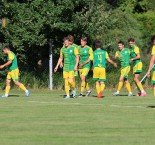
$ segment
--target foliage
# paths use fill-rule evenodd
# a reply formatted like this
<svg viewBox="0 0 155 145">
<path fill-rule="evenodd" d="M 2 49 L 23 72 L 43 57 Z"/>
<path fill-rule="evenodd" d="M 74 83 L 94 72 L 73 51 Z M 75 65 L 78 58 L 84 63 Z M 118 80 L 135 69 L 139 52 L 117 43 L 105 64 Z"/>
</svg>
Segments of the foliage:
<svg viewBox="0 0 155 145">
<path fill-rule="evenodd" d="M 112 57 L 117 48 L 117 41 L 122 40 L 127 44 L 127 38 L 132 37 L 136 38 L 136 42 L 140 47 L 145 57 L 151 50 L 145 48 L 150 48 L 150 37 L 154 34 L 155 30 L 155 1 L 153 0 L 84 0 L 76 0 L 74 1 L 66 0 L 2 0 L 0 3 L 0 18 L 5 18 L 7 23 L 5 28 L 0 27 L 0 42 L 4 45 L 8 43 L 18 56 L 19 64 L 21 70 L 26 71 L 34 72 L 35 73 L 41 70 L 44 71 L 48 69 L 49 47 L 49 41 L 51 37 L 54 41 L 53 47 L 54 67 L 56 63 L 59 56 L 59 49 L 62 45 L 62 41 L 63 37 L 69 34 L 73 34 L 75 37 L 75 42 L 79 45 L 79 40 L 82 35 L 88 36 L 89 40 L 88 44 L 92 46 L 95 39 L 100 39 L 103 43 L 103 47 L 108 50 L 108 51 Z M 1 62 L 4 62 L 6 59 L 1 51 L 0 54 Z"/>
</svg>

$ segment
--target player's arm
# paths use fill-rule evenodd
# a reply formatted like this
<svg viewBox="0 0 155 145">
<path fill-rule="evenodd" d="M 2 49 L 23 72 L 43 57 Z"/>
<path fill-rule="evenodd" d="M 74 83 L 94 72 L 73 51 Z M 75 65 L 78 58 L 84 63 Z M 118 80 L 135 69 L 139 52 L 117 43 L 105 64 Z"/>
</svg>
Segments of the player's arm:
<svg viewBox="0 0 155 145">
<path fill-rule="evenodd" d="M 62 64 L 64 64 L 62 62 L 63 58 L 61 57 L 59 57 L 56 67 L 54 68 L 54 72 L 57 72 L 57 70 L 59 66 L 62 68 L 63 66 L 60 65 Z"/>
<path fill-rule="evenodd" d="M 89 59 L 87 60 L 82 64 L 79 65 L 79 68 L 81 68 L 92 60 Z"/>
<path fill-rule="evenodd" d="M 141 58 L 140 54 L 139 49 L 137 46 L 134 51 L 136 55 L 136 56 L 137 57 L 130 59 L 130 63 L 132 63 L 132 61 L 137 60 Z"/>
<path fill-rule="evenodd" d="M 74 51 L 74 53 L 76 57 L 76 63 L 74 67 L 74 70 L 77 70 L 78 68 L 79 61 L 80 57 L 79 53 L 78 48 L 75 48 Z"/>
<path fill-rule="evenodd" d="M 87 59 L 89 60 L 86 60 L 83 64 L 79 64 L 79 68 L 81 68 L 85 65 L 91 61 L 92 60 Z M 93 49 L 91 47 L 89 50 L 89 55 L 91 56 L 93 52 Z"/>
<path fill-rule="evenodd" d="M 117 64 L 113 61 L 111 60 L 107 52 L 106 53 L 106 57 L 107 61 L 115 67 L 117 67 Z"/>
<path fill-rule="evenodd" d="M 61 69 L 63 66 L 63 62 L 62 64 L 63 58 L 62 48 L 60 51 L 60 56 L 57 63 L 56 67 L 54 68 L 54 72 L 57 72 L 57 70 L 60 64 Z M 61 65 L 62 65 L 62 66 L 61 67 Z"/>
<path fill-rule="evenodd" d="M 0 66 L 0 70 L 1 69 L 5 67 L 10 65 L 14 59 L 15 56 L 14 55 L 10 53 L 9 55 L 8 53 L 8 61 L 4 64 Z"/>
<path fill-rule="evenodd" d="M 155 55 L 152 55 L 150 62 L 148 71 L 147 72 L 147 76 L 150 77 L 150 73 L 153 67 L 155 60 Z"/>
<path fill-rule="evenodd" d="M 3 67 L 9 66 L 12 62 L 12 60 L 10 60 L 4 64 L 0 66 L 0 69 L 5 68 Z"/>
<path fill-rule="evenodd" d="M 119 57 L 118 51 L 116 51 L 114 58 L 114 60 L 117 60 Z"/>
</svg>

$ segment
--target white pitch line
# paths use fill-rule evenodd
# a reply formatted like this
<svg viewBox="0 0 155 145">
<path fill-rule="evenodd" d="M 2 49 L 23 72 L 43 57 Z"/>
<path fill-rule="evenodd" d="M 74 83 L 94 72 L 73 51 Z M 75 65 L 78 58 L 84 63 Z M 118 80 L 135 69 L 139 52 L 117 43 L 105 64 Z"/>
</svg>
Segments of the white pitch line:
<svg viewBox="0 0 155 145">
<path fill-rule="evenodd" d="M 118 107 L 131 108 L 146 108 L 143 106 L 129 106 L 117 105 L 109 105 L 112 107 Z"/>
<path fill-rule="evenodd" d="M 29 101 L 27 102 L 34 103 L 44 104 L 48 104 L 61 105 L 76 105 L 89 106 L 103 106 L 103 104 L 88 104 L 76 103 L 72 103 L 58 102 L 52 102 L 38 101 Z"/>
</svg>

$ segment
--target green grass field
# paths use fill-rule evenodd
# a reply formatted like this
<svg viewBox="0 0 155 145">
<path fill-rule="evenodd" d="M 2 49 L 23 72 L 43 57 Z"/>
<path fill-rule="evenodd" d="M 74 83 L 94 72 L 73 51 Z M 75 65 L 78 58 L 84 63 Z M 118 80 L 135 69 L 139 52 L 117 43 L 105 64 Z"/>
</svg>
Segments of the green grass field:
<svg viewBox="0 0 155 145">
<path fill-rule="evenodd" d="M 104 94 L 106 97 L 102 99 L 98 99 L 93 96 L 89 97 L 72 99 L 67 100 L 63 99 L 64 91 L 31 91 L 31 97 L 25 97 L 22 91 L 15 91 L 15 90 L 10 93 L 13 95 L 8 98 L 0 98 L 0 145 L 155 145 L 155 110 L 149 106 L 155 106 L 155 99 L 153 96 L 153 91 L 147 91 L 148 93 L 147 97 L 130 97 L 124 96 L 114 97 L 111 95 L 113 91 L 106 91 Z"/>
</svg>

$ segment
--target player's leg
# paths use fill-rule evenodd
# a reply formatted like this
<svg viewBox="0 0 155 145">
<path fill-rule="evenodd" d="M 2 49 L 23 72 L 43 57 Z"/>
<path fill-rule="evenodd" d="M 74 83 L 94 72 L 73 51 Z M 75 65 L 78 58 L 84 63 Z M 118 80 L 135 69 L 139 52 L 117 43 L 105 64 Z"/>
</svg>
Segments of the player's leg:
<svg viewBox="0 0 155 145">
<path fill-rule="evenodd" d="M 69 92 L 70 88 L 69 83 L 68 77 L 69 79 L 69 72 L 63 71 L 64 84 L 65 88 L 66 96 L 65 98 L 67 99 L 70 98 L 70 93 Z"/>
<path fill-rule="evenodd" d="M 0 97 L 3 97 L 4 98 L 9 96 L 10 88 L 11 79 L 6 79 L 6 83 L 5 94 Z"/>
<path fill-rule="evenodd" d="M 90 95 L 92 91 L 90 89 L 89 84 L 87 80 L 88 72 L 89 74 L 89 69 L 87 67 L 85 70 L 85 74 L 84 74 L 86 77 L 85 87 L 87 92 L 86 91 L 86 96 L 90 96 Z"/>
<path fill-rule="evenodd" d="M 124 80 L 126 84 L 126 88 L 128 91 L 128 96 L 133 96 L 131 89 L 131 86 L 128 80 L 128 78 L 125 78 Z"/>
<path fill-rule="evenodd" d="M 14 80 L 14 84 L 16 85 L 25 92 L 25 95 L 28 96 L 30 95 L 30 92 L 21 82 Z"/>
<path fill-rule="evenodd" d="M 146 92 L 145 92 L 141 83 L 139 80 L 140 73 L 139 75 L 139 73 L 135 73 L 134 76 L 134 80 L 137 86 L 140 91 L 141 92 L 136 95 L 139 96 L 145 96 L 146 94 Z"/>
<path fill-rule="evenodd" d="M 151 82 L 153 84 L 154 94 L 154 98 L 155 96 L 155 71 L 153 71 Z"/>
<path fill-rule="evenodd" d="M 119 95 L 121 88 L 122 90 L 123 84 L 124 81 L 126 81 L 124 80 L 128 78 L 128 74 L 130 71 L 130 66 L 128 66 L 124 68 L 121 70 L 121 75 L 119 81 L 118 87 L 117 90 L 118 91 L 113 94 L 114 95 L 116 96 Z M 129 85 L 128 84 L 128 86 L 129 86 Z"/>
<path fill-rule="evenodd" d="M 113 95 L 116 96 L 118 96 L 120 93 L 121 88 L 122 90 L 124 78 L 123 76 L 120 76 L 118 85 L 117 90 Z"/>
<path fill-rule="evenodd" d="M 98 94 L 98 98 L 102 98 L 102 96 L 105 86 L 104 82 L 100 82 L 100 93 Z"/>
<path fill-rule="evenodd" d="M 15 86 L 16 85 L 24 91 L 26 96 L 29 96 L 30 95 L 30 91 L 20 82 L 19 81 L 19 69 L 14 69 L 16 70 L 12 70 L 11 73 L 11 77 L 14 82 Z"/>
<path fill-rule="evenodd" d="M 72 93 L 73 93 L 73 97 L 76 97 L 76 88 L 74 79 L 75 77 L 75 72 L 74 71 L 70 71 L 69 74 L 68 80 L 69 84 L 73 90 Z"/>
<path fill-rule="evenodd" d="M 96 82 L 95 81 L 96 84 L 96 88 L 97 94 L 98 96 L 101 90 L 100 85 L 100 83 L 97 79 Z"/>
<path fill-rule="evenodd" d="M 84 74 L 84 69 L 81 69 L 79 70 L 81 82 L 81 88 L 79 97 L 83 97 L 83 94 L 85 90 L 86 82 L 85 83 L 86 79 L 86 78 Z"/>
<path fill-rule="evenodd" d="M 93 79 L 95 82 L 96 86 L 97 96 L 98 96 L 101 90 L 100 85 L 99 79 L 99 75 L 98 68 L 96 66 L 93 70 Z"/>
<path fill-rule="evenodd" d="M 142 62 L 140 62 L 134 66 L 133 70 L 134 76 L 134 80 L 137 86 L 137 87 L 140 91 L 141 92 L 136 95 L 138 96 L 145 96 L 146 94 L 146 92 L 145 92 L 141 83 L 139 80 L 140 74 L 142 71 Z"/>
<path fill-rule="evenodd" d="M 106 73 L 105 68 L 98 68 L 98 76 L 99 74 L 98 78 L 99 76 L 100 88 L 100 93 L 98 94 L 98 98 L 102 98 L 103 90 L 104 92 L 105 85 L 104 81 L 106 81 Z"/>
<path fill-rule="evenodd" d="M 81 91 L 79 97 L 82 97 L 84 93 L 86 84 L 85 82 L 86 80 L 85 76 L 81 76 L 80 79 L 81 77 Z"/>
</svg>

